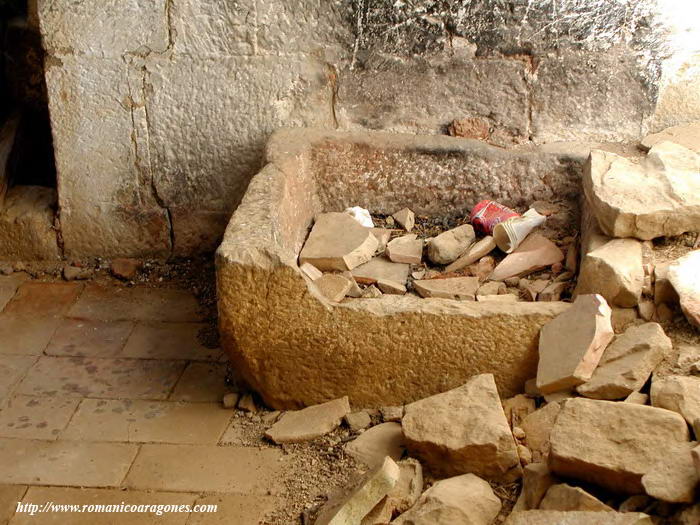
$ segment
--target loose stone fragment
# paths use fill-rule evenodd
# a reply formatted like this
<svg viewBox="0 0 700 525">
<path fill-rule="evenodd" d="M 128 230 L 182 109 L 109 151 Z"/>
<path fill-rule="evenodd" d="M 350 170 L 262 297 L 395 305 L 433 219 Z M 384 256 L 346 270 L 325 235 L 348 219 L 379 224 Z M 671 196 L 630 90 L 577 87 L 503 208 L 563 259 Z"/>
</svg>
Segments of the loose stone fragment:
<svg viewBox="0 0 700 525">
<path fill-rule="evenodd" d="M 409 270 L 410 266 L 408 264 L 394 263 L 383 257 L 375 257 L 370 261 L 352 270 L 351 272 L 358 283 L 369 285 L 377 283 L 378 280 L 388 280 L 403 284 L 407 282 Z"/>
<path fill-rule="evenodd" d="M 642 388 L 653 371 L 672 349 L 672 342 L 665 334 L 662 327 L 656 323 L 646 323 L 641 325 L 630 327 L 607 347 L 593 375 L 589 381 L 577 387 L 578 393 L 588 398 L 614 400 L 621 399 Z"/>
<path fill-rule="evenodd" d="M 394 281 L 386 279 L 381 279 L 377 281 L 377 285 L 381 292 L 385 294 L 396 295 L 402 295 L 406 294 L 407 290 L 405 286 L 401 283 Z"/>
<path fill-rule="evenodd" d="M 92 275 L 92 271 L 89 269 L 82 268 L 74 266 L 66 265 L 63 270 L 63 276 L 66 281 L 82 280 L 89 279 Z"/>
<path fill-rule="evenodd" d="M 603 352 L 614 335 L 611 323 L 611 309 L 600 295 L 580 295 L 569 309 L 544 325 L 541 330 L 539 341 L 539 360 L 537 378 L 537 388 L 544 394 L 556 392 L 574 387 L 589 380 L 593 373 Z"/>
<path fill-rule="evenodd" d="M 565 484 L 558 484 L 550 487 L 541 502 L 539 508 L 543 510 L 568 511 L 593 511 L 603 512 L 615 511 L 613 509 L 579 487 L 575 487 Z"/>
<path fill-rule="evenodd" d="M 323 296 L 330 301 L 335 302 L 339 302 L 350 292 L 353 283 L 345 276 L 338 274 L 324 274 L 323 276 L 314 281 L 314 284 Z"/>
<path fill-rule="evenodd" d="M 503 525 L 653 525 L 654 521 L 647 515 L 642 513 L 629 513 L 607 512 L 603 513 L 594 511 L 564 511 L 542 510 L 531 510 L 527 511 L 515 512 L 508 516 Z"/>
<path fill-rule="evenodd" d="M 450 264 L 445 269 L 446 272 L 454 272 L 470 265 L 487 255 L 496 248 L 496 244 L 492 236 L 487 236 L 470 246 L 466 253 Z"/>
<path fill-rule="evenodd" d="M 690 323 L 700 328 L 700 250 L 696 250 L 682 257 L 669 266 L 668 275 L 669 280 L 678 294 L 680 301 L 681 309 Z M 699 205 L 699 218 L 700 216 L 700 203 Z M 700 176 L 695 177 L 700 181 Z M 700 201 L 700 192 L 698 198 Z"/>
<path fill-rule="evenodd" d="M 671 375 L 673 376 L 657 377 L 653 378 L 650 391 L 651 403 L 653 406 L 670 410 L 679 414 L 691 425 L 696 419 L 700 419 L 700 377 Z"/>
<path fill-rule="evenodd" d="M 545 290 L 550 281 L 541 279 L 537 280 L 520 279 L 518 287 L 520 288 L 522 295 L 525 300 L 535 302 L 539 293 Z"/>
<path fill-rule="evenodd" d="M 642 511 L 648 507 L 652 502 L 651 498 L 644 494 L 639 494 L 631 496 L 626 499 L 620 504 L 618 508 L 619 512 L 638 512 Z"/>
<path fill-rule="evenodd" d="M 618 333 L 623 331 L 632 324 L 634 324 L 639 318 L 637 314 L 637 310 L 634 308 L 626 308 L 612 307 L 612 325 L 615 332 Z"/>
<path fill-rule="evenodd" d="M 679 302 L 678 294 L 668 278 L 668 273 L 670 266 L 673 263 L 670 261 L 661 263 L 657 263 L 654 268 L 654 301 L 656 305 L 663 303 L 674 304 Z"/>
<path fill-rule="evenodd" d="M 253 398 L 252 394 L 244 394 L 240 399 L 238 403 L 238 409 L 246 412 L 253 413 L 257 412 L 258 408 Z"/>
<path fill-rule="evenodd" d="M 400 423 L 390 422 L 372 427 L 361 434 L 355 439 L 347 444 L 345 448 L 346 452 L 354 458 L 370 467 L 373 467 L 379 464 L 388 456 L 397 461 L 401 458 L 405 449 L 405 443 L 403 434 Z"/>
<path fill-rule="evenodd" d="M 437 482 L 422 495 L 414 506 L 394 521 L 391 525 L 490 525 L 499 513 L 502 505 L 500 500 L 495 494 L 487 482 L 472 474 L 467 474 L 442 480 Z"/>
<path fill-rule="evenodd" d="M 530 450 L 525 446 L 521 444 L 517 444 L 517 449 L 520 460 L 521 465 L 525 466 L 533 462 L 533 456 Z"/>
<path fill-rule="evenodd" d="M 352 431 L 356 431 L 365 429 L 370 426 L 371 422 L 371 418 L 367 411 L 360 411 L 345 415 L 345 420 L 348 426 Z"/>
<path fill-rule="evenodd" d="M 399 263 L 415 264 L 419 265 L 422 259 L 423 245 L 423 241 L 417 238 L 416 234 L 410 234 L 391 240 L 386 247 L 386 255 L 392 262 Z"/>
<path fill-rule="evenodd" d="M 642 298 L 639 303 L 637 307 L 640 317 L 646 321 L 651 321 L 655 316 L 656 308 L 653 301 Z"/>
<path fill-rule="evenodd" d="M 378 246 L 377 238 L 371 233 L 370 229 L 361 225 L 351 216 L 345 213 L 324 213 L 317 216 L 310 234 L 300 254 L 299 259 L 300 264 L 309 263 L 323 271 L 341 271 L 350 270 L 370 260 L 374 254 Z"/>
<path fill-rule="evenodd" d="M 523 419 L 520 426 L 525 431 L 526 437 L 526 442 L 533 454 L 533 460 L 536 462 L 546 460 L 549 453 L 550 445 L 550 434 L 561 408 L 560 403 L 548 403 Z"/>
<path fill-rule="evenodd" d="M 496 280 L 504 280 L 510 277 L 517 276 L 523 276 L 552 265 L 557 262 L 561 262 L 564 258 L 563 252 L 552 242 L 538 233 L 531 233 L 515 250 L 503 259 L 495 269 L 489 279 Z"/>
<path fill-rule="evenodd" d="M 228 393 L 223 396 L 222 403 L 224 408 L 231 409 L 235 408 L 238 403 L 240 397 L 238 393 Z"/>
<path fill-rule="evenodd" d="M 505 415 L 507 420 L 512 427 L 519 426 L 522 421 L 530 414 L 536 410 L 536 404 L 534 400 L 522 394 L 519 394 L 502 402 Z"/>
<path fill-rule="evenodd" d="M 407 447 L 412 456 L 422 459 L 437 474 L 447 476 L 470 472 L 491 480 L 512 480 L 517 478 L 521 473 L 515 441 L 503 411 L 492 373 L 475 376 L 460 387 L 407 405 L 402 422 Z"/>
<path fill-rule="evenodd" d="M 310 263 L 304 263 L 300 266 L 300 270 L 310 279 L 314 281 L 322 277 L 323 273 Z"/>
<path fill-rule="evenodd" d="M 379 409 L 381 414 L 383 422 L 400 422 L 403 416 L 404 410 L 404 406 L 386 406 Z"/>
<path fill-rule="evenodd" d="M 297 443 L 317 438 L 330 432 L 339 426 L 341 421 L 350 411 L 348 396 L 296 411 L 288 411 L 265 433 L 266 437 L 277 443 Z"/>
<path fill-rule="evenodd" d="M 552 475 L 545 463 L 535 463 L 525 466 L 523 470 L 522 489 L 521 494 L 516 505 L 517 510 L 528 510 L 538 508 L 542 499 L 550 487 L 557 482 L 556 478 Z"/>
<path fill-rule="evenodd" d="M 380 253 L 384 251 L 391 237 L 392 231 L 393 230 L 381 228 L 371 228 L 370 232 L 374 235 L 378 242 L 377 252 Z"/>
<path fill-rule="evenodd" d="M 648 403 L 649 397 L 648 395 L 643 393 L 637 392 L 632 392 L 624 401 L 624 402 L 642 405 L 646 405 Z"/>
<path fill-rule="evenodd" d="M 687 425 L 681 416 L 671 411 L 628 403 L 619 403 L 578 398 L 565 401 L 550 435 L 550 445 L 549 466 L 553 473 L 596 484 L 615 492 L 634 494 L 643 493 L 642 477 L 656 467 L 671 447 L 688 442 L 689 436 Z"/>
<path fill-rule="evenodd" d="M 453 277 L 455 278 L 419 280 L 414 281 L 413 285 L 418 294 L 426 298 L 443 298 L 463 300 L 475 300 L 476 292 L 479 287 L 479 280 L 475 277 Z"/>
<path fill-rule="evenodd" d="M 479 296 L 495 295 L 499 295 L 507 293 L 506 285 L 502 282 L 491 281 L 481 285 L 477 291 L 476 295 Z"/>
<path fill-rule="evenodd" d="M 700 231 L 700 179 L 697 175 L 700 171 L 700 156 L 691 150 L 670 142 L 663 142 L 653 146 L 646 159 L 637 162 L 609 152 L 593 150 L 584 170 L 583 185 L 586 198 L 603 232 L 617 238 L 635 237 L 642 240 L 647 240 L 662 236 L 676 236 L 688 231 Z"/>
<path fill-rule="evenodd" d="M 567 289 L 570 283 L 566 282 L 552 282 L 541 292 L 538 294 L 537 299 L 539 301 L 546 301 L 548 302 L 561 300 L 561 296 Z"/>
<path fill-rule="evenodd" d="M 695 498 L 695 489 L 700 479 L 693 460 L 692 450 L 698 443 L 669 443 L 665 449 L 663 455 L 642 478 L 642 484 L 647 494 L 654 498 L 673 503 L 692 503 Z"/>
<path fill-rule="evenodd" d="M 345 278 L 349 280 L 351 284 L 350 288 L 346 294 L 349 297 L 358 298 L 362 296 L 363 291 L 358 285 L 354 278 L 354 277 L 350 271 L 346 271 L 342 273 Z"/>
<path fill-rule="evenodd" d="M 407 208 L 405 208 L 393 214 L 393 219 L 402 227 L 408 232 L 412 230 L 415 224 L 415 217 L 414 212 Z"/>
<path fill-rule="evenodd" d="M 672 142 L 679 145 L 694 151 L 700 154 L 700 122 L 690 122 L 692 123 L 670 127 L 660 132 L 648 135 L 641 141 L 641 145 L 646 149 L 650 149 L 657 144 L 667 141 Z"/>
<path fill-rule="evenodd" d="M 428 256 L 431 261 L 436 264 L 449 264 L 455 261 L 468 250 L 474 241 L 475 237 L 473 226 L 466 224 L 440 234 L 428 243 Z"/>
<path fill-rule="evenodd" d="M 414 505 L 422 493 L 423 485 L 423 479 L 422 468 L 419 462 L 411 458 L 397 462 L 400 469 L 399 480 L 386 497 L 382 499 L 362 521 L 360 525 L 385 525 L 389 523 L 393 516 L 397 516 L 407 510 Z"/>
<path fill-rule="evenodd" d="M 349 493 L 331 497 L 321 510 L 314 525 L 337 525 L 358 524 L 394 487 L 398 481 L 400 474 L 399 466 L 391 458 L 386 457 L 380 466 L 370 471 L 358 481 Z"/>
<path fill-rule="evenodd" d="M 478 295 L 476 298 L 477 301 L 482 302 L 494 301 L 495 302 L 518 302 L 518 297 L 512 294 L 506 293 L 507 294 L 495 295 Z"/>
<path fill-rule="evenodd" d="M 644 270 L 642 264 L 642 243 L 634 239 L 614 239 L 587 253 L 583 258 L 575 295 L 596 293 L 603 296 L 609 304 L 622 307 L 633 307 L 639 303 L 644 283 Z"/>
<path fill-rule="evenodd" d="M 110 266 L 111 273 L 118 278 L 126 280 L 131 280 L 135 278 L 142 264 L 139 260 L 128 258 L 118 258 L 113 260 Z"/>
<path fill-rule="evenodd" d="M 473 270 L 472 274 L 478 278 L 479 282 L 483 282 L 487 280 L 492 273 L 495 267 L 495 261 L 493 257 L 489 256 L 485 256 L 480 259 L 477 264 L 472 266 Z"/>
<path fill-rule="evenodd" d="M 376 286 L 372 285 L 369 286 L 363 290 L 361 298 L 378 298 L 382 297 L 382 293 Z"/>
</svg>

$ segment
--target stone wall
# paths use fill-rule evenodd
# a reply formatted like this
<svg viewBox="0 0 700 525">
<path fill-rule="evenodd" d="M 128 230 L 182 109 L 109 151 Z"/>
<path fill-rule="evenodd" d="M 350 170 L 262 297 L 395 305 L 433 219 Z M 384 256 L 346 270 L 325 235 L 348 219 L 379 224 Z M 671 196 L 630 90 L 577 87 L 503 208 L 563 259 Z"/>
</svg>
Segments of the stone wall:
<svg viewBox="0 0 700 525">
<path fill-rule="evenodd" d="M 185 256 L 214 249 L 251 176 L 259 169 L 265 140 L 277 127 L 311 125 L 344 129 L 370 128 L 413 133 L 444 133 L 448 123 L 457 118 L 479 117 L 488 124 L 492 142 L 499 145 L 566 140 L 637 141 L 653 124 L 659 127 L 679 119 L 673 102 L 666 103 L 665 118 L 654 117 L 667 50 L 667 26 L 656 20 L 653 0 L 604 2 L 597 0 L 411 0 L 38 0 L 38 11 L 47 57 L 46 68 L 59 182 L 59 216 L 66 256 Z"/>
</svg>

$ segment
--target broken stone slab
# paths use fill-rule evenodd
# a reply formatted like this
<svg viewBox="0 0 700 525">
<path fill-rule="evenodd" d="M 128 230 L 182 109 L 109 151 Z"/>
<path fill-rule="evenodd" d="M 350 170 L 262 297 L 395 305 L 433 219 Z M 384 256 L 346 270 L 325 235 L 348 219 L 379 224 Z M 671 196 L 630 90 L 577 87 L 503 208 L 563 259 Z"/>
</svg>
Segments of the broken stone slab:
<svg viewBox="0 0 700 525">
<path fill-rule="evenodd" d="M 671 376 L 659 377 L 655 376 L 652 381 L 650 392 L 651 402 L 652 406 L 670 410 L 679 414 L 691 425 L 698 419 L 700 419 L 700 377 L 689 376 L 669 375 Z"/>
<path fill-rule="evenodd" d="M 566 511 L 588 511 L 607 512 L 614 511 L 614 509 L 605 504 L 595 497 L 579 487 L 575 487 L 567 484 L 557 484 L 551 486 L 547 491 L 540 503 L 539 508 L 543 510 Z"/>
<path fill-rule="evenodd" d="M 237 408 L 242 411 L 250 413 L 254 413 L 258 412 L 258 407 L 252 395 L 253 394 L 246 394 L 241 396 L 238 402 Z"/>
<path fill-rule="evenodd" d="M 363 290 L 361 297 L 366 299 L 370 299 L 379 298 L 383 296 L 382 292 L 374 285 L 370 285 Z"/>
<path fill-rule="evenodd" d="M 371 228 L 370 232 L 374 235 L 378 242 L 377 252 L 379 253 L 384 252 L 389 241 L 393 230 L 381 228 Z"/>
<path fill-rule="evenodd" d="M 354 277 L 350 271 L 346 271 L 341 274 L 342 275 L 349 280 L 351 284 L 350 288 L 346 294 L 348 297 L 357 298 L 362 296 L 363 291 L 358 285 Z"/>
<path fill-rule="evenodd" d="M 542 394 L 552 393 L 576 387 L 590 379 L 605 349 L 614 336 L 611 321 L 612 312 L 602 295 L 579 295 L 569 309 L 544 325 L 541 330 L 539 341 L 539 358 L 537 377 L 537 387 Z"/>
<path fill-rule="evenodd" d="M 222 400 L 222 404 L 224 408 L 228 409 L 232 409 L 236 407 L 238 403 L 240 396 L 238 393 L 228 393 L 223 396 Z"/>
<path fill-rule="evenodd" d="M 495 295 L 478 295 L 476 298 L 477 301 L 482 302 L 494 301 L 495 302 L 507 302 L 509 303 L 518 302 L 518 298 L 515 294 L 505 293 L 507 294 Z"/>
<path fill-rule="evenodd" d="M 576 388 L 578 393 L 588 398 L 612 400 L 623 399 L 642 388 L 653 371 L 672 350 L 672 342 L 665 334 L 662 327 L 657 323 L 647 323 L 630 327 L 621 335 L 616 337 L 614 341 L 606 348 L 590 380 Z"/>
<path fill-rule="evenodd" d="M 379 409 L 381 415 L 384 422 L 398 422 L 400 423 L 403 416 L 404 410 L 404 406 L 384 406 Z"/>
<path fill-rule="evenodd" d="M 375 507 L 362 521 L 360 525 L 385 525 L 389 523 L 393 516 L 397 516 L 406 511 L 414 505 L 423 491 L 423 479 L 422 468 L 419 462 L 410 458 L 398 462 L 400 473 L 398 481 L 392 490 Z"/>
<path fill-rule="evenodd" d="M 489 281 L 480 286 L 476 293 L 477 296 L 500 295 L 507 293 L 507 288 L 505 284 L 506 283 L 494 281 Z"/>
<path fill-rule="evenodd" d="M 668 410 L 632 404 L 576 398 L 565 401 L 550 435 L 550 451 L 548 464 L 554 474 L 589 482 L 619 493 L 636 494 L 644 492 L 642 477 L 653 469 L 665 456 L 670 447 L 689 442 L 688 426 L 681 416 Z"/>
<path fill-rule="evenodd" d="M 550 487 L 559 482 L 551 473 L 545 463 L 533 463 L 523 467 L 522 489 L 513 511 L 537 509 L 542 499 Z"/>
<path fill-rule="evenodd" d="M 414 506 L 394 521 L 391 525 L 490 525 L 499 513 L 502 506 L 501 500 L 496 496 L 488 482 L 470 473 L 439 481 L 423 493 Z"/>
<path fill-rule="evenodd" d="M 310 263 L 304 263 L 300 265 L 300 269 L 304 275 L 306 275 L 310 280 L 314 281 L 322 277 L 323 273 Z"/>
<path fill-rule="evenodd" d="M 475 240 L 475 235 L 474 228 L 469 224 L 465 224 L 458 227 L 439 234 L 428 243 L 427 248 L 428 257 L 433 263 L 443 265 L 449 264 L 454 262 L 468 250 Z"/>
<path fill-rule="evenodd" d="M 439 279 L 417 280 L 413 282 L 414 288 L 419 295 L 425 298 L 442 298 L 462 300 L 475 300 L 476 292 L 479 287 L 479 280 L 475 277 L 455 277 L 451 278 Z"/>
<path fill-rule="evenodd" d="M 445 272 L 453 272 L 464 268 L 472 264 L 490 253 L 496 248 L 496 244 L 492 236 L 486 236 L 469 247 L 466 253 L 450 264 L 445 268 Z"/>
<path fill-rule="evenodd" d="M 115 258 L 110 265 L 110 272 L 116 277 L 125 280 L 133 280 L 142 266 L 142 262 L 136 259 L 128 258 Z"/>
<path fill-rule="evenodd" d="M 633 308 L 628 308 L 612 307 L 612 325 L 615 332 L 618 333 L 623 331 L 631 325 L 637 322 L 639 318 L 637 309 Z"/>
<path fill-rule="evenodd" d="M 635 161 L 610 152 L 593 150 L 584 169 L 583 186 L 587 201 L 603 232 L 617 238 L 635 237 L 644 241 L 663 236 L 676 236 L 688 231 L 700 231 L 700 179 L 697 175 L 700 171 L 700 155 L 680 145 L 666 141 L 653 145 L 645 159 Z"/>
<path fill-rule="evenodd" d="M 403 434 L 400 423 L 390 422 L 377 425 L 367 430 L 345 446 L 345 452 L 357 460 L 372 468 L 381 463 L 387 456 L 397 461 L 401 458 L 405 450 L 405 443 Z"/>
<path fill-rule="evenodd" d="M 403 208 L 403 209 L 393 214 L 392 216 L 395 221 L 408 232 L 412 230 L 415 224 L 415 217 L 414 212 L 407 208 Z"/>
<path fill-rule="evenodd" d="M 358 412 L 351 413 L 346 415 L 344 419 L 350 430 L 355 431 L 363 430 L 371 425 L 371 418 L 368 412 L 363 410 Z"/>
<path fill-rule="evenodd" d="M 372 234 L 370 229 L 361 225 L 350 215 L 340 212 L 331 212 L 317 215 L 311 232 L 299 256 L 299 262 L 302 266 L 306 261 L 322 271 L 341 271 L 350 270 L 370 260 L 374 254 L 379 244 L 376 237 Z"/>
<path fill-rule="evenodd" d="M 518 478 L 521 472 L 515 441 L 505 416 L 492 374 L 482 374 L 473 377 L 462 386 L 407 405 L 402 423 L 407 448 L 411 455 L 423 460 L 435 474 L 449 476 L 470 472 L 491 480 L 512 480 Z"/>
<path fill-rule="evenodd" d="M 471 273 L 479 279 L 479 282 L 483 282 L 487 280 L 492 273 L 496 265 L 493 256 L 485 256 L 480 259 L 476 264 L 471 266 L 470 269 Z"/>
<path fill-rule="evenodd" d="M 522 278 L 519 282 L 518 286 L 524 299 L 528 301 L 536 301 L 539 293 L 543 292 L 549 284 L 549 280 L 543 279 L 531 280 Z"/>
<path fill-rule="evenodd" d="M 534 462 L 545 461 L 549 453 L 550 445 L 550 434 L 561 408 L 560 403 L 548 403 L 524 418 L 520 425 L 526 435 L 526 442 L 533 455 Z"/>
<path fill-rule="evenodd" d="M 351 523 L 359 524 L 366 515 L 395 487 L 400 475 L 400 468 L 391 458 L 386 457 L 381 465 L 370 471 L 361 478 L 348 493 L 341 493 L 331 498 L 321 510 L 314 525 L 346 525 Z"/>
<path fill-rule="evenodd" d="M 635 239 L 613 239 L 584 255 L 581 266 L 575 295 L 596 293 L 603 296 L 610 305 L 630 308 L 636 306 L 641 298 L 645 275 L 642 263 L 642 243 Z"/>
<path fill-rule="evenodd" d="M 663 455 L 642 478 L 642 484 L 646 493 L 650 496 L 660 500 L 672 503 L 692 503 L 695 499 L 695 490 L 700 479 L 693 460 L 692 450 L 697 445 L 696 441 L 687 443 L 668 443 Z"/>
<path fill-rule="evenodd" d="M 646 405 L 649 400 L 649 395 L 639 392 L 632 392 L 624 401 L 624 402 L 642 405 Z"/>
<path fill-rule="evenodd" d="M 539 301 L 544 301 L 548 302 L 561 300 L 561 295 L 569 288 L 569 283 L 562 281 L 550 283 L 543 291 L 538 294 L 537 299 Z"/>
<path fill-rule="evenodd" d="M 504 258 L 491 274 L 490 279 L 502 281 L 510 277 L 526 275 L 561 261 L 564 259 L 564 254 L 552 241 L 537 233 L 531 233 L 515 250 Z"/>
<path fill-rule="evenodd" d="M 392 295 L 402 295 L 406 294 L 407 290 L 406 286 L 402 283 L 386 279 L 379 279 L 376 284 L 382 293 Z"/>
<path fill-rule="evenodd" d="M 332 274 L 328 273 L 317 279 L 313 282 L 320 294 L 330 301 L 335 302 L 339 302 L 350 292 L 353 284 L 351 280 L 344 276 L 339 274 Z"/>
<path fill-rule="evenodd" d="M 357 282 L 368 285 L 375 284 L 380 280 L 387 280 L 405 284 L 407 281 L 410 266 L 407 264 L 395 263 L 382 256 L 378 256 L 371 259 L 370 261 L 355 268 L 351 272 Z"/>
<path fill-rule="evenodd" d="M 660 132 L 648 135 L 641 140 L 641 145 L 648 150 L 656 145 L 666 141 L 674 143 L 689 149 L 700 155 L 700 122 L 690 122 L 692 123 L 670 127 Z"/>
<path fill-rule="evenodd" d="M 655 317 L 656 308 L 652 300 L 642 298 L 637 306 L 637 308 L 640 317 L 646 321 L 652 321 Z"/>
<path fill-rule="evenodd" d="M 700 328 L 700 250 L 695 250 L 680 258 L 670 265 L 668 271 L 668 278 L 680 298 L 681 309 L 690 323 L 699 328 Z M 696 178 L 700 179 L 700 175 Z"/>
<path fill-rule="evenodd" d="M 301 410 L 285 412 L 279 420 L 265 433 L 266 437 L 276 443 L 297 443 L 311 440 L 329 433 L 340 425 L 342 419 L 350 413 L 349 398 L 345 397 L 321 404 L 308 407 Z"/>
<path fill-rule="evenodd" d="M 536 410 L 536 404 L 534 400 L 522 394 L 519 394 L 515 396 L 504 400 L 502 404 L 506 418 L 511 427 L 518 427 L 525 418 Z"/>
<path fill-rule="evenodd" d="M 421 264 L 423 248 L 423 241 L 414 234 L 409 234 L 392 240 L 387 244 L 385 254 L 392 262 L 399 263 L 415 264 L 417 265 Z"/>
<path fill-rule="evenodd" d="M 653 525 L 655 522 L 648 515 L 641 513 L 631 513 L 584 511 L 530 510 L 515 512 L 508 516 L 503 525 Z"/>
</svg>

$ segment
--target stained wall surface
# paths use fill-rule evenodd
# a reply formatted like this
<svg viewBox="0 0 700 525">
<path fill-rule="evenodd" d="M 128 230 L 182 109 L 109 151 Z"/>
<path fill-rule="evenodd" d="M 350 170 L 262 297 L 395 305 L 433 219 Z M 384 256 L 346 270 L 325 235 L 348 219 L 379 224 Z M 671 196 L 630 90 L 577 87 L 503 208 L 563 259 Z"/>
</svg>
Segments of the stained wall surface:
<svg viewBox="0 0 700 525">
<path fill-rule="evenodd" d="M 632 142 L 651 131 L 700 115 L 700 100 L 683 95 L 698 88 L 698 73 L 682 67 L 671 43 L 674 25 L 658 16 L 657 0 L 559 0 L 476 0 L 395 2 L 390 0 L 38 0 L 37 10 L 47 56 L 46 72 L 59 184 L 59 216 L 65 256 L 183 256 L 214 250 L 252 175 L 260 168 L 264 145 L 271 132 L 282 126 L 317 126 L 342 129 L 381 129 L 398 132 L 442 134 L 453 119 L 476 117 L 488 128 L 489 141 L 499 146 L 567 140 Z M 675 69 L 663 68 L 675 56 Z"/>
</svg>

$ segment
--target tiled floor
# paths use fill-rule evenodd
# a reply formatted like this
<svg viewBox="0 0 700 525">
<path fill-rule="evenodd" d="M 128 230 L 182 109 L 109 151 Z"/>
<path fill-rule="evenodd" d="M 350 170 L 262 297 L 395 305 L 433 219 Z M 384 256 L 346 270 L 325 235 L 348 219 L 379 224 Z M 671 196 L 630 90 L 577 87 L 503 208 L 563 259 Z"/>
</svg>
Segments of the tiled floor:
<svg viewBox="0 0 700 525">
<path fill-rule="evenodd" d="M 272 497 L 286 459 L 280 450 L 220 445 L 222 437 L 232 424 L 232 412 L 221 407 L 220 400 L 225 392 L 225 365 L 220 351 L 203 347 L 196 338 L 202 324 L 195 299 L 187 292 L 169 289 L 110 287 L 86 283 L 40 283 L 12 276 L 0 278 L 0 524 L 87 523 L 153 523 L 199 525 L 222 523 L 252 525 L 272 507 Z M 151 514 L 80 514 L 40 513 L 33 516 L 15 511 L 18 503 L 104 504 L 173 504 L 214 503 L 220 506 L 216 514 L 171 513 L 158 517 Z"/>
</svg>

